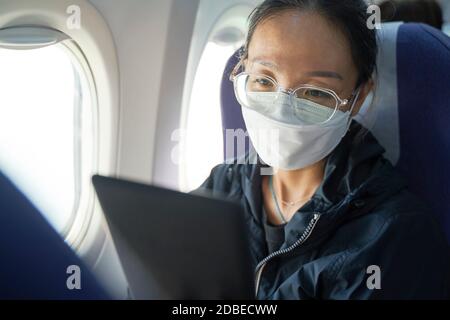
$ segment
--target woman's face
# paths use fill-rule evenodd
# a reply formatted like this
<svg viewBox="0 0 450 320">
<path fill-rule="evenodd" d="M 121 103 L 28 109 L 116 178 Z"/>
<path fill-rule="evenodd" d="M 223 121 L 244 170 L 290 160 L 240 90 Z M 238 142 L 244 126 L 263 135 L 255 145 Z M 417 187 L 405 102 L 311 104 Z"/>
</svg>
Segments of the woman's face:
<svg viewBox="0 0 450 320">
<path fill-rule="evenodd" d="M 333 90 L 342 99 L 350 99 L 356 87 L 358 76 L 358 71 L 353 61 L 349 42 L 345 35 L 334 25 L 318 14 L 309 12 L 300 12 L 291 10 L 280 13 L 264 21 L 258 25 L 250 42 L 248 52 L 248 58 L 245 62 L 245 68 L 247 72 L 263 74 L 273 77 L 283 88 L 295 89 L 303 84 L 309 84 Z M 358 112 L 365 98 L 371 89 L 372 84 L 368 83 L 361 88 L 360 97 L 356 103 L 353 115 Z"/>
</svg>

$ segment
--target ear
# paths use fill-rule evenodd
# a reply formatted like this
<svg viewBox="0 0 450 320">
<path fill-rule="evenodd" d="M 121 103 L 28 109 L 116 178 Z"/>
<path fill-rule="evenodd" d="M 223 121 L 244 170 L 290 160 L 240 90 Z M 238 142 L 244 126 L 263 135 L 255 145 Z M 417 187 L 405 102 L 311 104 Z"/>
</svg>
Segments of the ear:
<svg viewBox="0 0 450 320">
<path fill-rule="evenodd" d="M 373 79 L 369 79 L 365 84 L 360 87 L 360 92 L 358 98 L 358 99 L 355 103 L 355 105 L 352 113 L 352 117 L 356 116 L 359 112 L 367 97 L 374 87 L 374 83 Z"/>
</svg>

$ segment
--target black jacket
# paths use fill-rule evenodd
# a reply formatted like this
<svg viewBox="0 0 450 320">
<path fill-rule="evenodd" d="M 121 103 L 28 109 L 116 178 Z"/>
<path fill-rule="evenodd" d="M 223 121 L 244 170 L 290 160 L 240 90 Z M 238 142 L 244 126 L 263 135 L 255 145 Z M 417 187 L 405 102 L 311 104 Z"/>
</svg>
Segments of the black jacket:
<svg viewBox="0 0 450 320">
<path fill-rule="evenodd" d="M 242 203 L 248 224 L 252 258 L 255 270 L 257 298 L 262 299 L 448 299 L 450 288 L 450 268 L 449 247 L 438 224 L 426 206 L 407 190 L 404 180 L 383 156 L 384 150 L 369 132 L 360 139 L 363 128 L 354 121 L 348 133 L 328 158 L 322 183 L 311 200 L 296 213 L 285 229 L 285 241 L 280 250 L 268 256 L 262 219 L 261 164 L 223 164 L 214 168 L 210 176 L 200 188 Z"/>
</svg>

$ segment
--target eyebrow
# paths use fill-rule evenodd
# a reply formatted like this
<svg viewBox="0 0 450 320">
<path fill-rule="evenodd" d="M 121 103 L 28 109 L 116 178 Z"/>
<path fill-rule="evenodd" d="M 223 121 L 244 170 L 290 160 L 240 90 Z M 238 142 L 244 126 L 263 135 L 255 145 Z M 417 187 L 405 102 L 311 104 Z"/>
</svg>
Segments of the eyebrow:
<svg viewBox="0 0 450 320">
<path fill-rule="evenodd" d="M 254 63 L 257 63 L 269 68 L 274 69 L 278 69 L 278 66 L 274 63 L 260 59 L 254 59 L 251 61 L 254 65 Z"/>
<path fill-rule="evenodd" d="M 340 80 L 344 80 L 344 78 L 338 73 L 330 71 L 313 71 L 306 73 L 306 75 L 311 76 L 320 77 L 331 78 L 335 78 Z"/>
<path fill-rule="evenodd" d="M 313 71 L 305 73 L 307 74 L 305 75 L 315 77 L 329 78 L 333 78 L 341 80 L 344 80 L 343 76 L 336 72 L 330 71 Z M 274 63 L 260 59 L 256 58 L 251 61 L 253 64 L 256 63 L 260 64 L 264 66 L 275 70 L 279 69 L 277 65 Z"/>
</svg>

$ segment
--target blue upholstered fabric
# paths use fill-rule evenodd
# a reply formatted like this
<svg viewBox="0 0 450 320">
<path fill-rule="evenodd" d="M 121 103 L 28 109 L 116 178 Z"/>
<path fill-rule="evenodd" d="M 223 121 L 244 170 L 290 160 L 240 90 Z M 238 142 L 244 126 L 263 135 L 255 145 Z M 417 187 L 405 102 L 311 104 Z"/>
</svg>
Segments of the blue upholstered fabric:
<svg viewBox="0 0 450 320">
<path fill-rule="evenodd" d="M 230 129 L 234 130 L 239 129 L 246 131 L 246 128 L 242 114 L 241 107 L 235 97 L 233 84 L 229 78 L 232 71 L 239 61 L 239 50 L 231 56 L 226 65 L 221 86 L 221 106 L 222 124 L 224 132 L 223 136 L 224 144 L 224 151 L 225 159 L 230 158 L 237 158 L 243 154 L 239 154 L 236 147 L 233 155 L 227 157 L 226 151 L 227 147 L 226 130 Z M 248 151 L 248 144 L 247 147 L 245 151 Z"/>
<path fill-rule="evenodd" d="M 376 123 L 370 127 L 374 135 L 387 150 L 386 156 L 394 163 L 407 179 L 411 190 L 427 202 L 440 221 L 450 243 L 450 38 L 438 30 L 422 24 L 408 23 L 406 24 L 391 24 L 383 28 L 380 33 L 380 57 L 378 62 L 380 84 L 374 107 L 377 114 Z M 226 68 L 222 85 L 222 117 L 224 129 L 245 129 L 245 125 L 228 76 L 239 59 L 234 55 L 230 59 Z M 391 43 L 396 38 L 396 44 Z M 400 150 L 390 150 L 399 147 Z M 398 101 L 388 101 L 393 99 Z"/>
<path fill-rule="evenodd" d="M 16 188 L 0 171 L 0 299 L 81 299 L 85 300 L 98 299 L 108 299 L 107 295 L 99 285 L 94 277 L 83 263 L 29 201 Z M 66 273 L 70 265 L 78 265 L 81 270 L 81 290 L 69 290 L 66 285 L 67 279 L 70 275 Z"/>
<path fill-rule="evenodd" d="M 400 127 L 400 141 L 401 149 L 398 167 L 403 174 L 408 180 L 411 190 L 426 200 L 440 220 L 450 243 L 450 38 L 438 30 L 423 24 L 403 24 L 398 31 L 397 58 L 398 86 L 398 99 Z"/>
</svg>

